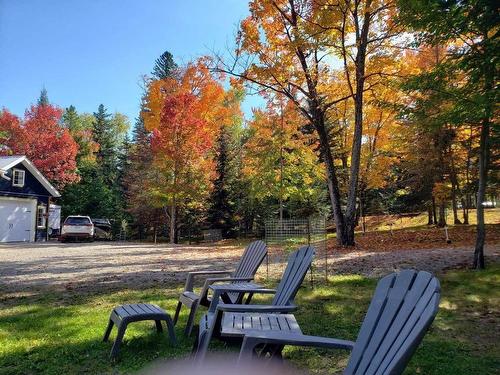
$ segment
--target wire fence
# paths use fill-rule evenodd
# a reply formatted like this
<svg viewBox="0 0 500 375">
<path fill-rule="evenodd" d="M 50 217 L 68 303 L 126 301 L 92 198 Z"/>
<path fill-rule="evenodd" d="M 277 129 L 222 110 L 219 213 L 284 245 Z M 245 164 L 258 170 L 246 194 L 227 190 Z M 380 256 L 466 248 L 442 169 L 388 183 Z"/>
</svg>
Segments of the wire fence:
<svg viewBox="0 0 500 375">
<path fill-rule="evenodd" d="M 310 279 L 311 285 L 314 285 L 314 280 L 320 277 L 328 278 L 328 261 L 327 242 L 326 219 L 323 217 L 311 217 L 307 218 L 301 218 L 277 220 L 274 219 L 265 221 L 265 241 L 268 247 L 268 255 L 266 258 L 266 279 L 279 277 L 286 266 L 288 255 L 299 247 L 305 245 L 311 245 L 316 249 L 315 256 L 310 272 Z"/>
</svg>

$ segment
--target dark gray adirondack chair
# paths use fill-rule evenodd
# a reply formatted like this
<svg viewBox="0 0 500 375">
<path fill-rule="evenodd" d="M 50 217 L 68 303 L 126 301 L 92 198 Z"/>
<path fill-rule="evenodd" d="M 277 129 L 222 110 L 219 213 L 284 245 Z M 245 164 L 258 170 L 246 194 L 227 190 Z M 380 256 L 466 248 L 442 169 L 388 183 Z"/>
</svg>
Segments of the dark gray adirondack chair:
<svg viewBox="0 0 500 375">
<path fill-rule="evenodd" d="M 305 246 L 289 255 L 288 263 L 281 280 L 276 289 L 254 289 L 236 284 L 214 285 L 210 287 L 214 292 L 212 302 L 207 313 L 200 319 L 200 330 L 198 340 L 196 344 L 196 359 L 200 361 L 204 358 L 211 339 L 214 335 L 222 339 L 226 337 L 231 339 L 238 338 L 243 339 L 246 329 L 274 329 L 278 326 L 288 327 L 293 333 L 298 326 L 293 316 L 288 313 L 296 310 L 294 299 L 303 280 L 313 260 L 314 250 L 313 246 Z M 218 302 L 222 293 L 253 293 L 276 294 L 270 305 L 228 304 Z M 259 323 L 259 328 L 235 323 L 254 320 L 265 321 L 264 325 Z M 276 314 L 284 314 L 277 317 Z"/>
<path fill-rule="evenodd" d="M 386 374 L 401 374 L 420 343 L 438 311 L 440 296 L 440 285 L 438 279 L 427 272 L 411 270 L 405 270 L 398 273 L 393 273 L 380 280 L 360 330 L 356 342 L 322 337 L 310 336 L 299 334 L 286 334 L 282 332 L 251 332 L 245 336 L 240 353 L 240 360 L 253 356 L 258 354 L 256 348 L 264 349 L 264 353 L 279 356 L 285 345 L 348 349 L 353 350 L 344 374 L 354 375 L 363 374 L 371 375 Z"/>
<path fill-rule="evenodd" d="M 184 332 L 186 336 L 190 336 L 192 331 L 195 314 L 199 305 L 208 307 L 211 300 L 208 295 L 209 285 L 219 282 L 229 282 L 233 283 L 242 282 L 248 282 L 252 281 L 258 268 L 262 262 L 267 253 L 267 249 L 266 244 L 262 241 L 258 240 L 251 243 L 245 250 L 235 270 L 233 271 L 203 271 L 189 272 L 186 280 L 185 289 L 179 298 L 173 321 L 175 326 L 177 322 L 182 305 L 184 305 L 190 309 L 188 320 Z M 195 278 L 201 276 L 214 276 L 218 274 L 218 277 L 212 277 L 206 278 L 200 294 L 195 293 L 193 289 Z M 229 303 L 241 303 L 241 296 L 237 293 L 232 293 L 223 295 L 224 300 Z M 222 278 L 221 275 L 227 275 Z"/>
</svg>

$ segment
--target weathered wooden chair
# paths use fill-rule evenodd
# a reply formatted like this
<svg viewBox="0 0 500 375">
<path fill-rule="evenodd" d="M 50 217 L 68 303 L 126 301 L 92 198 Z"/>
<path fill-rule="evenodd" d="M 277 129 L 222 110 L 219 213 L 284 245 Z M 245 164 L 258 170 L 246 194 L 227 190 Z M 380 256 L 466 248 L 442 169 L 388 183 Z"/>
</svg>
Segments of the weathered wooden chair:
<svg viewBox="0 0 500 375">
<path fill-rule="evenodd" d="M 200 330 L 197 343 L 195 343 L 196 359 L 200 361 L 204 358 L 212 336 L 229 339 L 242 339 L 248 329 L 265 331 L 275 329 L 279 327 L 290 332 L 300 333 L 300 329 L 293 315 L 285 314 L 296 310 L 294 299 L 303 280 L 312 262 L 314 254 L 314 248 L 310 246 L 305 246 L 291 254 L 281 280 L 276 289 L 263 289 L 251 288 L 244 284 L 240 285 L 236 284 L 212 285 L 210 287 L 214 293 L 208 312 L 200 319 Z M 225 293 L 236 293 L 240 294 L 247 293 L 255 293 L 276 294 L 270 305 L 259 305 L 219 303 L 220 297 Z"/>
<path fill-rule="evenodd" d="M 281 351 L 285 345 L 348 349 L 352 351 L 347 367 L 343 373 L 348 375 L 361 374 L 401 374 L 420 343 L 438 311 L 440 296 L 440 285 L 438 280 L 427 272 L 419 272 L 412 270 L 405 270 L 398 273 L 393 273 L 380 280 L 358 335 L 356 342 L 338 339 L 287 333 L 279 330 L 262 332 L 252 331 L 245 336 L 240 353 L 240 361 L 256 355 L 260 356 L 281 357 Z"/>
<path fill-rule="evenodd" d="M 180 295 L 173 321 L 176 325 L 182 305 L 184 305 L 190 309 L 188 320 L 184 332 L 186 336 L 190 336 L 193 328 L 194 318 L 199 305 L 209 307 L 211 300 L 208 295 L 209 289 L 209 285 L 220 282 L 226 282 L 235 283 L 252 281 L 258 268 L 267 254 L 267 248 L 265 243 L 259 240 L 251 243 L 245 250 L 239 263 L 234 271 L 203 271 L 189 272 L 186 280 L 185 289 Z M 206 278 L 200 294 L 195 293 L 193 289 L 196 277 L 205 276 L 214 276 L 216 275 L 220 276 Z M 223 296 L 224 300 L 229 303 L 241 303 L 240 293 L 228 293 Z M 259 288 L 258 284 L 251 284 L 252 287 Z M 221 277 L 221 275 L 231 275 L 229 276 Z M 250 302 L 249 298 L 246 302 Z"/>
</svg>

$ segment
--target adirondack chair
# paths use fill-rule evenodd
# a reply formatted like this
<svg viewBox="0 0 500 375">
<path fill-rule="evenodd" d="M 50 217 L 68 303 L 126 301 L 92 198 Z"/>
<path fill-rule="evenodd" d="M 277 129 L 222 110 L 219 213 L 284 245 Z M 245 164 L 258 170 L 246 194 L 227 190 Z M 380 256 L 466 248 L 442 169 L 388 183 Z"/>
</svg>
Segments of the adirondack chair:
<svg viewBox="0 0 500 375">
<path fill-rule="evenodd" d="M 245 360 L 255 355 L 260 355 L 256 349 L 260 348 L 264 355 L 280 357 L 283 347 L 287 345 L 348 349 L 352 351 L 347 367 L 343 373 L 348 375 L 367 374 L 371 375 L 384 374 L 401 374 L 420 343 L 438 311 L 440 296 L 440 285 L 438 279 L 427 272 L 411 270 L 405 270 L 398 273 L 393 273 L 380 280 L 358 335 L 356 342 L 344 340 L 298 334 L 288 334 L 281 332 L 250 332 L 244 338 L 240 353 L 240 360 Z"/>
<path fill-rule="evenodd" d="M 203 360 L 212 337 L 216 336 L 222 339 L 228 339 L 243 338 L 247 329 L 259 329 L 263 330 L 274 329 L 278 326 L 283 328 L 287 327 L 291 332 L 297 332 L 298 326 L 293 315 L 285 314 L 296 310 L 294 299 L 303 280 L 312 262 L 314 254 L 314 248 L 310 246 L 304 246 L 291 254 L 281 280 L 276 289 L 257 289 L 237 284 L 211 285 L 210 287 L 214 292 L 212 301 L 208 311 L 200 321 L 200 329 L 197 343 L 195 343 L 195 358 L 199 361 Z M 220 302 L 220 296 L 224 293 L 250 293 L 275 294 L 270 305 L 230 304 Z M 256 327 L 247 327 L 237 322 L 244 322 L 257 315 L 263 323 Z"/>
<path fill-rule="evenodd" d="M 209 285 L 220 282 L 229 282 L 233 283 L 242 282 L 248 282 L 252 281 L 257 270 L 267 253 L 267 248 L 265 243 L 259 240 L 251 243 L 245 250 L 235 270 L 233 271 L 203 271 L 189 272 L 186 280 L 185 289 L 180 295 L 173 321 L 174 326 L 177 322 L 182 305 L 184 305 L 190 309 L 188 320 L 184 332 L 186 336 L 190 336 L 192 331 L 195 314 L 199 305 L 209 307 L 211 299 L 208 295 L 209 289 Z M 223 297 L 226 302 L 231 303 L 241 303 L 240 293 L 226 293 Z M 212 276 L 205 279 L 204 284 L 199 294 L 194 292 L 194 283 L 196 278 L 201 276 Z M 258 287 L 257 283 L 252 286 Z"/>
</svg>

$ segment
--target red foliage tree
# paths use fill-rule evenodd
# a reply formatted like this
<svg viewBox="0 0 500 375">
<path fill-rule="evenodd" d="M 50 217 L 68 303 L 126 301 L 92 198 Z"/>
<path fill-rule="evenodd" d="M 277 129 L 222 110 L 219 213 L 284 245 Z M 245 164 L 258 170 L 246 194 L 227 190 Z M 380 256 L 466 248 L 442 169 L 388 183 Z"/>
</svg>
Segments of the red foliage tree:
<svg viewBox="0 0 500 375">
<path fill-rule="evenodd" d="M 77 182 L 79 177 L 76 171 L 76 158 L 78 146 L 67 129 L 63 129 L 60 125 L 62 110 L 50 104 L 33 106 L 26 110 L 23 121 L 5 109 L 0 112 L 0 155 L 26 155 L 42 173 L 46 177 L 59 189 L 70 183 Z"/>
</svg>

